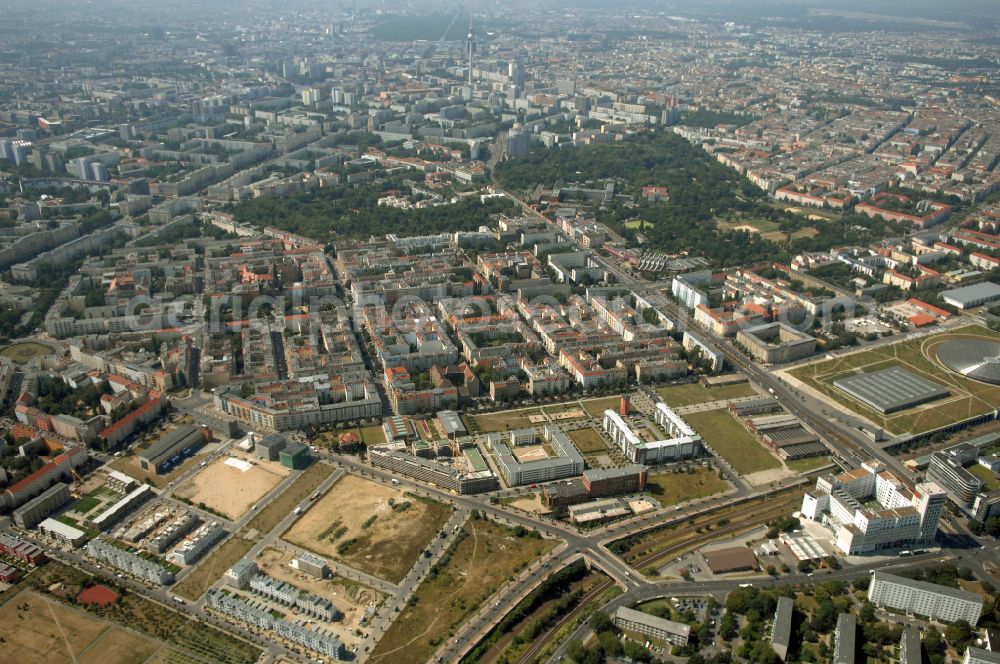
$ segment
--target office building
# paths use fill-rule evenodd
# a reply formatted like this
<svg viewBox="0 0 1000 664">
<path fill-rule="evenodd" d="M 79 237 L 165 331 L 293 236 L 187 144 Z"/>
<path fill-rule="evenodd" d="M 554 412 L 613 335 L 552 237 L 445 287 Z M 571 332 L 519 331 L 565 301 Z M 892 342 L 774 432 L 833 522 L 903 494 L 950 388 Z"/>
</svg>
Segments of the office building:
<svg viewBox="0 0 1000 664">
<path fill-rule="evenodd" d="M 804 493 L 800 516 L 822 523 L 834 533 L 838 550 L 847 555 L 861 555 L 888 549 L 932 543 L 937 531 L 937 526 L 947 498 L 946 492 L 934 482 L 925 482 L 912 487 L 902 482 L 880 462 L 872 460 L 865 463 L 859 468 L 836 475 L 818 477 L 815 489 Z"/>
<path fill-rule="evenodd" d="M 957 620 L 965 620 L 974 627 L 978 622 L 983 607 L 983 597 L 978 594 L 950 588 L 936 584 L 914 580 L 878 571 L 872 571 L 868 592 L 868 600 L 879 607 L 886 608 L 912 615 L 923 616 L 938 622 L 953 622 Z"/>
<path fill-rule="evenodd" d="M 583 485 L 592 498 L 598 498 L 642 491 L 645 485 L 647 476 L 647 469 L 643 465 L 631 464 L 620 468 L 596 469 L 588 469 L 583 472 Z"/>
<path fill-rule="evenodd" d="M 759 362 L 769 364 L 789 362 L 806 357 L 815 352 L 817 342 L 815 338 L 781 322 L 775 322 L 742 329 L 737 332 L 736 341 L 749 355 Z"/>
<path fill-rule="evenodd" d="M 983 481 L 968 471 L 966 467 L 976 462 L 979 450 L 972 445 L 961 444 L 943 450 L 932 453 L 926 476 L 946 490 L 950 499 L 959 506 L 967 510 L 972 507 L 983 487 Z"/>
<path fill-rule="evenodd" d="M 584 469 L 584 461 L 582 456 L 565 433 L 555 426 L 548 425 L 543 428 L 543 442 L 548 444 L 552 454 L 538 459 L 522 459 L 511 449 L 535 442 L 536 437 L 532 431 L 531 438 L 521 435 L 524 430 L 503 433 L 499 432 L 492 433 L 487 436 L 487 445 L 491 451 L 501 475 L 508 486 L 515 486 L 555 480 L 580 475 Z M 503 442 L 506 438 L 511 442 Z"/>
<path fill-rule="evenodd" d="M 272 461 L 278 461 L 280 452 L 285 448 L 287 443 L 284 437 L 280 434 L 272 433 L 265 436 L 256 442 L 255 449 L 256 458 Z"/>
</svg>

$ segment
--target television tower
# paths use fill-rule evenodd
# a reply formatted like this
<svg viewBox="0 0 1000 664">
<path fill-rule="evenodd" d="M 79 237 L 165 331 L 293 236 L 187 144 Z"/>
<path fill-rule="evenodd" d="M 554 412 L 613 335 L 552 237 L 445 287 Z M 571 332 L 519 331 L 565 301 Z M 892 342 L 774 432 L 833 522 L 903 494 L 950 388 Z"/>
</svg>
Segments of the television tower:
<svg viewBox="0 0 1000 664">
<path fill-rule="evenodd" d="M 474 58 L 476 51 L 476 41 L 474 33 L 473 20 L 470 15 L 470 24 L 467 39 L 468 63 L 468 82 L 470 86 L 473 84 L 473 78 Z"/>
</svg>

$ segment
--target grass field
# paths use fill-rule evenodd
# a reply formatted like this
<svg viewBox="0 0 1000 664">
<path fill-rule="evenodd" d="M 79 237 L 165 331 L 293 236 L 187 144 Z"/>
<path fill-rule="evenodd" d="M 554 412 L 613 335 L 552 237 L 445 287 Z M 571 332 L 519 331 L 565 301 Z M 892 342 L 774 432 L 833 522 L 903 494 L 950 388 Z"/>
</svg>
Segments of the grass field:
<svg viewBox="0 0 1000 664">
<path fill-rule="evenodd" d="M 627 221 L 623 224 L 625 228 L 640 230 L 644 228 L 652 228 L 656 225 L 654 223 L 646 221 L 639 219 L 635 219 Z"/>
<path fill-rule="evenodd" d="M 337 559 L 359 570 L 395 583 L 401 581 L 428 544 L 441 529 L 451 513 L 450 507 L 442 503 L 409 495 L 400 489 L 353 475 L 347 475 L 338 481 L 329 492 L 312 506 L 284 535 L 284 539 L 323 556 Z"/>
<path fill-rule="evenodd" d="M 609 448 L 597 431 L 590 427 L 576 429 L 568 431 L 568 435 L 574 444 L 582 454 L 599 453 L 607 452 Z"/>
<path fill-rule="evenodd" d="M 96 496 L 89 495 L 81 498 L 71 506 L 71 510 L 81 514 L 86 514 L 103 502 Z"/>
<path fill-rule="evenodd" d="M 811 471 L 829 464 L 830 458 L 822 455 L 821 457 L 815 457 L 786 461 L 786 465 L 790 470 L 803 473 Z"/>
<path fill-rule="evenodd" d="M 335 470 L 328 464 L 320 462 L 314 464 L 307 469 L 288 487 L 281 494 L 271 501 L 248 523 L 247 528 L 257 530 L 260 535 L 265 535 L 275 528 L 286 515 L 297 505 L 315 490 Z"/>
<path fill-rule="evenodd" d="M 864 350 L 821 362 L 801 366 L 790 371 L 791 375 L 852 411 L 894 434 L 921 433 L 989 412 L 1000 402 L 1000 387 L 971 380 L 945 369 L 936 361 L 936 348 L 947 340 L 974 337 L 1000 338 L 1000 333 L 993 332 L 981 326 L 969 326 L 952 331 Z M 853 399 L 832 385 L 835 380 L 860 373 L 869 373 L 894 366 L 899 366 L 945 386 L 952 395 L 931 403 L 885 416 Z"/>
<path fill-rule="evenodd" d="M 469 416 L 478 426 L 479 433 L 487 433 L 534 426 L 529 419 L 529 416 L 539 414 L 539 410 L 534 408 L 514 411 L 503 411 L 495 413 L 475 415 Z"/>
<path fill-rule="evenodd" d="M 422 664 L 431 660 L 435 649 L 472 613 L 477 610 L 497 590 L 516 576 L 519 571 L 557 545 L 554 541 L 515 536 L 511 529 L 487 520 L 469 520 L 461 531 L 464 535 L 420 585 L 411 601 L 381 639 L 368 661 L 385 664 Z"/>
<path fill-rule="evenodd" d="M 756 472 L 781 467 L 779 461 L 774 457 L 725 409 L 714 410 L 688 414 L 684 416 L 688 422 L 718 454 L 725 458 L 736 471 L 744 475 Z"/>
<path fill-rule="evenodd" d="M 989 469 L 977 463 L 967 468 L 967 470 L 975 476 L 983 481 L 985 490 L 992 491 L 1000 487 L 1000 479 Z"/>
<path fill-rule="evenodd" d="M 590 416 L 599 416 L 608 408 L 617 410 L 620 404 L 621 396 L 605 397 L 582 402 L 584 409 Z"/>
<path fill-rule="evenodd" d="M 6 347 L 0 350 L 0 355 L 19 363 L 26 363 L 35 357 L 39 357 L 55 353 L 54 349 L 44 344 L 35 342 L 19 342 Z"/>
<path fill-rule="evenodd" d="M 657 392 L 667 404 L 673 407 L 680 407 L 705 403 L 727 399 L 750 396 L 757 394 L 750 383 L 741 383 L 710 388 L 705 387 L 700 383 L 690 383 L 659 388 Z"/>
<path fill-rule="evenodd" d="M 717 472 L 707 468 L 700 467 L 690 472 L 682 472 L 678 473 L 666 472 L 650 474 L 647 479 L 646 488 L 647 492 L 659 501 L 662 506 L 669 506 L 695 499 L 715 495 L 725 491 L 730 488 L 729 483 L 719 478 Z"/>
<path fill-rule="evenodd" d="M 358 433 L 363 443 L 367 445 L 381 445 L 386 443 L 385 435 L 381 425 L 374 425 L 370 426 L 364 427 L 358 429 Z"/>
<path fill-rule="evenodd" d="M 198 564 L 193 571 L 174 587 L 174 593 L 190 600 L 195 601 L 236 562 L 247 554 L 252 547 L 254 542 L 243 537 L 241 531 L 213 551 Z"/>
</svg>

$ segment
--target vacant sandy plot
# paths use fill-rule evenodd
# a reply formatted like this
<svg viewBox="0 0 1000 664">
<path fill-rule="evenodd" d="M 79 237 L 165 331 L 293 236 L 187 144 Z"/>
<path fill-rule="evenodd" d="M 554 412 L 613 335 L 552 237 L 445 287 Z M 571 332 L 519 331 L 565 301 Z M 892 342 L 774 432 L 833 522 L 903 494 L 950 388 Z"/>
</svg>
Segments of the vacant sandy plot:
<svg viewBox="0 0 1000 664">
<path fill-rule="evenodd" d="M 194 505 L 205 504 L 205 506 L 234 520 L 242 516 L 252 506 L 278 485 L 289 472 L 287 468 L 276 463 L 262 461 L 245 457 L 223 457 L 216 460 L 202 470 L 174 493 L 178 498 L 190 500 Z"/>
<path fill-rule="evenodd" d="M 359 643 L 360 639 L 353 631 L 358 628 L 366 606 L 380 606 L 385 601 L 385 594 L 359 583 L 339 577 L 331 579 L 320 579 L 291 568 L 290 564 L 295 555 L 293 550 L 281 551 L 269 548 L 264 550 L 257 556 L 256 561 L 261 570 L 273 577 L 330 600 L 343 614 L 343 618 L 336 623 L 324 624 L 324 628 L 334 632 L 343 639 L 348 647 Z"/>
<path fill-rule="evenodd" d="M 407 495 L 403 490 L 348 474 L 342 478 L 284 534 L 285 540 L 324 556 L 337 559 L 357 569 L 395 583 L 401 580 L 450 515 L 450 508 L 442 503 Z"/>
<path fill-rule="evenodd" d="M 514 530 L 490 521 L 469 519 L 450 550 L 450 555 L 419 586 L 411 603 L 406 606 L 377 645 L 369 660 L 374 664 L 419 664 L 430 661 L 435 650 L 471 614 L 480 609 L 493 594 L 526 567 L 556 546 L 556 541 L 517 536 Z"/>
<path fill-rule="evenodd" d="M 108 624 L 85 613 L 48 600 L 29 592 L 21 592 L 0 608 L 0 621 L 6 641 L 0 650 L 10 655 L 16 654 L 18 664 L 48 664 L 74 661 L 84 650 L 110 628 Z M 101 659 L 108 664 L 133 661 L 135 660 L 108 658 Z M 146 656 L 153 652 L 154 646 Z"/>
</svg>

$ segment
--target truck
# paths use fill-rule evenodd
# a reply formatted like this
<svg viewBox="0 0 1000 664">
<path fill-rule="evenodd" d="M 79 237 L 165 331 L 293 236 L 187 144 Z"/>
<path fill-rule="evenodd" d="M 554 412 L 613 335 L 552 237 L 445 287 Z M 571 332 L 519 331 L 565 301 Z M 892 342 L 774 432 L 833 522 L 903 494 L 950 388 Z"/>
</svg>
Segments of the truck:
<svg viewBox="0 0 1000 664">
<path fill-rule="evenodd" d="M 183 605 L 186 603 L 185 600 L 180 597 L 176 595 L 172 595 L 172 599 L 179 604 Z"/>
</svg>

